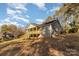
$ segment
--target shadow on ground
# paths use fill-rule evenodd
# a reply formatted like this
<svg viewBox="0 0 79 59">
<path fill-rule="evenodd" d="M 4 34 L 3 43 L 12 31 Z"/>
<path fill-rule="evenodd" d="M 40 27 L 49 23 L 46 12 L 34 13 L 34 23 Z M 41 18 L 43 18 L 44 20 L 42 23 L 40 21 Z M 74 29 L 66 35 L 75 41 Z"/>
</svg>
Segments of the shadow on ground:
<svg viewBox="0 0 79 59">
<path fill-rule="evenodd" d="M 60 36 L 56 38 L 51 38 L 41 39 L 33 40 L 35 39 L 31 40 L 26 40 L 26 42 L 22 43 L 24 42 L 18 43 L 10 44 L 2 48 L 0 48 L 0 55 L 7 56 L 17 56 L 15 55 L 20 56 L 65 56 L 63 55 L 68 56 L 79 56 L 79 36 L 75 35 L 66 35 L 64 36 Z"/>
</svg>

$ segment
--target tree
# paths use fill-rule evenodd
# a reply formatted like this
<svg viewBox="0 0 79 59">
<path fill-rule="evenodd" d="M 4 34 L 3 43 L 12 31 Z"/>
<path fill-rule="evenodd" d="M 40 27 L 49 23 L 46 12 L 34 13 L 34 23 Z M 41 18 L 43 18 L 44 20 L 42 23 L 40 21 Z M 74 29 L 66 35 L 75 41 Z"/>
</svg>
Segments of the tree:
<svg viewBox="0 0 79 59">
<path fill-rule="evenodd" d="M 16 37 L 20 37 L 21 36 L 25 33 L 25 29 L 20 27 L 17 28 Z"/>
<path fill-rule="evenodd" d="M 69 29 L 69 33 L 74 33 L 78 31 L 78 27 L 76 26 L 76 22 L 74 20 L 71 24 L 70 22 L 71 29 Z"/>
<path fill-rule="evenodd" d="M 8 32 L 9 30 L 9 28 L 7 24 L 5 24 L 1 26 L 1 32 Z"/>
<path fill-rule="evenodd" d="M 17 25 L 10 24 L 6 25 L 8 24 L 3 24 L 1 27 L 1 31 L 3 34 L 1 35 L 5 38 L 7 38 L 8 35 L 8 38 L 12 38 L 10 37 L 14 36 L 14 38 L 18 38 L 19 37 L 25 33 L 25 29 L 20 27 L 15 26 Z"/>
</svg>

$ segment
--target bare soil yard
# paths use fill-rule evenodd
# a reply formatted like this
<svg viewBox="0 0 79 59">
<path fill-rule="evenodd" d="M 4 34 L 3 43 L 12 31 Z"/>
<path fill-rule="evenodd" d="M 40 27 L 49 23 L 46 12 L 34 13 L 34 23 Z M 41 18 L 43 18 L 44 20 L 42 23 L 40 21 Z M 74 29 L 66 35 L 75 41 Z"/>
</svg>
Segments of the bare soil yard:
<svg viewBox="0 0 79 59">
<path fill-rule="evenodd" d="M 57 36 L 56 38 L 52 38 L 40 39 L 35 40 L 37 39 L 33 40 L 35 39 L 24 39 L 24 38 L 13 40 L 0 43 L 0 55 L 3 56 L 79 56 L 79 35 L 77 34 L 67 34 L 69 35 Z"/>
</svg>

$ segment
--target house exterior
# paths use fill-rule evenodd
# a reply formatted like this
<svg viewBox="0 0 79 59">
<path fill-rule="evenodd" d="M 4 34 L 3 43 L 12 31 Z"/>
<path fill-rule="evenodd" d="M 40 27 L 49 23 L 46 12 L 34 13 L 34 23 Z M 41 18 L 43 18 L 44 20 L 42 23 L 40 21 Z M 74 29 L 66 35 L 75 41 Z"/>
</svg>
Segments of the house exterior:
<svg viewBox="0 0 79 59">
<path fill-rule="evenodd" d="M 63 29 L 62 28 L 58 20 L 52 20 L 52 18 L 47 18 L 50 19 L 51 19 L 51 21 L 47 21 L 42 23 L 43 24 L 37 25 L 39 24 L 31 24 L 27 27 L 26 31 L 27 35 L 27 38 L 37 38 L 41 35 L 46 38 L 48 37 L 52 37 L 51 36 L 56 34 L 60 34 Z"/>
<path fill-rule="evenodd" d="M 60 34 L 63 29 L 62 28 L 58 20 L 54 20 L 47 22 L 43 23 L 43 28 L 42 26 L 43 30 L 43 35 L 46 37 L 51 37 L 51 36 L 56 34 Z"/>
<path fill-rule="evenodd" d="M 39 25 L 33 23 L 29 24 L 29 25 L 26 30 L 27 38 L 36 38 L 42 33 L 40 25 Z"/>
</svg>

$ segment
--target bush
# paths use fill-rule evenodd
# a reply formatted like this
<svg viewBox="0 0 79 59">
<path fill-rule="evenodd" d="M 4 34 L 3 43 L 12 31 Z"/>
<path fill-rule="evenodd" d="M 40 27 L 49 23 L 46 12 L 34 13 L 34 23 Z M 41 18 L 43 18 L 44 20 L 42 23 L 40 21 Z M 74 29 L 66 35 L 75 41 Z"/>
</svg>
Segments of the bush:
<svg viewBox="0 0 79 59">
<path fill-rule="evenodd" d="M 68 33 L 76 33 L 78 30 L 78 28 L 71 28 L 73 29 L 69 29 Z"/>
</svg>

